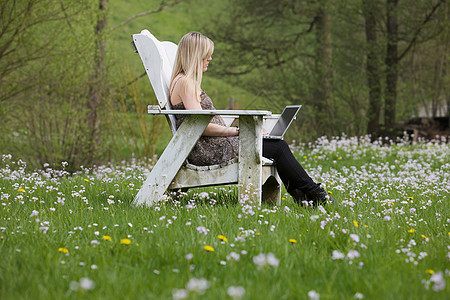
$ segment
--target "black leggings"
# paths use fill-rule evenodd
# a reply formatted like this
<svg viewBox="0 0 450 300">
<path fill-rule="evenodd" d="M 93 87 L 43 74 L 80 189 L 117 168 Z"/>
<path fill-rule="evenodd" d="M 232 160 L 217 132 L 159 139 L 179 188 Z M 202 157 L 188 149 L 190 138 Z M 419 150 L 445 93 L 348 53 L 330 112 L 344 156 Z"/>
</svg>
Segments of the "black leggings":
<svg viewBox="0 0 450 300">
<path fill-rule="evenodd" d="M 317 185 L 306 172 L 299 162 L 295 158 L 288 145 L 284 140 L 279 140 L 263 139 L 263 156 L 270 159 L 275 160 L 277 171 L 287 190 L 291 194 L 296 189 L 300 190 L 305 193 L 306 193 L 314 189 Z"/>
</svg>

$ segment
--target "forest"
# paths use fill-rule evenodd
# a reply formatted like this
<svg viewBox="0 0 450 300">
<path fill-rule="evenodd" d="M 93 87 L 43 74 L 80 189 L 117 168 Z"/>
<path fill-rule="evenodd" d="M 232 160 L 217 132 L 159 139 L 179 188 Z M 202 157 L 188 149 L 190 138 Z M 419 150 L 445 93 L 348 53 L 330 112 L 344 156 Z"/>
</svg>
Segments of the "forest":
<svg viewBox="0 0 450 300">
<path fill-rule="evenodd" d="M 449 46 L 450 37 L 449 4 L 446 0 L 278 0 L 158 0 L 143 1 L 97 0 L 3 0 L 1 5 L 0 58 L 0 152 L 26 161 L 34 167 L 67 163 L 71 172 L 86 166 L 114 161 L 150 158 L 160 153 L 171 136 L 164 119 L 147 115 L 146 107 L 156 101 L 138 55 L 130 48 L 131 35 L 147 28 L 159 39 L 177 43 L 187 31 L 200 31 L 216 42 L 213 60 L 202 86 L 214 100 L 217 108 L 266 109 L 279 113 L 287 104 L 303 104 L 300 116 L 288 136 L 291 142 L 310 142 L 322 136 L 359 136 L 369 134 L 373 137 L 401 136 L 407 122 L 416 117 L 448 117 L 450 104 Z"/>
</svg>

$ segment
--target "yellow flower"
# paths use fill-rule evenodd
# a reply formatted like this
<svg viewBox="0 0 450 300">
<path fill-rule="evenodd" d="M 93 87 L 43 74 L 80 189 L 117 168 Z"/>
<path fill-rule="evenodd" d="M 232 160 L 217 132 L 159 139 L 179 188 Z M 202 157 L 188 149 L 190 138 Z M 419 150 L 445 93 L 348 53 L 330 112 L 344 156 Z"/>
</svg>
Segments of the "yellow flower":
<svg viewBox="0 0 450 300">
<path fill-rule="evenodd" d="M 424 235 L 421 235 L 422 238 L 427 239 L 428 239 L 428 237 Z"/>
<path fill-rule="evenodd" d="M 338 156 L 338 160 L 341 160 L 343 158 L 339 157 Z"/>
<path fill-rule="evenodd" d="M 218 235 L 218 237 L 221 241 L 226 242 L 228 241 L 226 237 L 222 235 Z"/>
<path fill-rule="evenodd" d="M 205 244 L 204 249 L 209 252 L 214 252 L 214 248 L 208 245 L 206 245 Z"/>
<path fill-rule="evenodd" d="M 304 159 L 308 158 L 306 157 L 308 156 L 303 156 Z"/>
<path fill-rule="evenodd" d="M 89 180 L 85 178 L 84 180 L 85 182 L 89 182 Z"/>
<path fill-rule="evenodd" d="M 368 225 L 364 225 L 365 228 L 369 228 L 369 226 Z"/>
<path fill-rule="evenodd" d="M 315 159 L 319 158 L 317 157 L 319 156 L 314 156 Z"/>
<path fill-rule="evenodd" d="M 65 248 L 60 248 L 57 250 L 66 254 L 69 253 L 69 250 Z"/>
<path fill-rule="evenodd" d="M 355 227 L 359 227 L 358 222 L 355 220 L 353 220 L 353 223 Z"/>
<path fill-rule="evenodd" d="M 120 244 L 129 245 L 131 242 L 131 240 L 127 238 L 123 239 L 121 239 L 120 242 Z"/>
<path fill-rule="evenodd" d="M 407 197 L 407 199 L 409 199 L 413 200 L 415 198 L 413 197 Z"/>
<path fill-rule="evenodd" d="M 112 241 L 111 237 L 106 235 L 106 236 L 101 237 L 103 238 L 103 240 L 108 241 Z"/>
<path fill-rule="evenodd" d="M 426 273 L 431 274 L 431 275 L 435 273 L 435 271 L 431 269 L 427 269 L 426 272 Z"/>
<path fill-rule="evenodd" d="M 255 235 L 260 236 L 262 234 L 260 232 L 256 232 Z"/>
<path fill-rule="evenodd" d="M 407 231 L 410 233 L 414 233 L 415 231 L 415 229 L 411 229 Z"/>
<path fill-rule="evenodd" d="M 284 201 L 287 199 L 284 197 L 280 198 Z"/>
<path fill-rule="evenodd" d="M 25 189 L 21 188 L 17 190 L 20 192 L 25 192 Z"/>
<path fill-rule="evenodd" d="M 294 239 L 289 239 L 289 242 L 293 244 L 297 243 L 298 242 Z"/>
<path fill-rule="evenodd" d="M 332 191 L 328 191 L 327 190 L 328 194 L 332 194 Z"/>
</svg>

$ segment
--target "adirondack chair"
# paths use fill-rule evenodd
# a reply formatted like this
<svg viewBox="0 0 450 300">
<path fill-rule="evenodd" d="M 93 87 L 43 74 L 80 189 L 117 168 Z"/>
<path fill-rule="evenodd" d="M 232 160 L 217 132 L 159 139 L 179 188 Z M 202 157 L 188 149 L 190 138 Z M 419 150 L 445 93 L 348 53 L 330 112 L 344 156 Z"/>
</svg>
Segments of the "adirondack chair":
<svg viewBox="0 0 450 300">
<path fill-rule="evenodd" d="M 268 111 L 238 110 L 172 110 L 168 96 L 169 85 L 177 49 L 177 45 L 171 42 L 159 41 L 148 30 L 144 30 L 140 33 L 132 35 L 132 46 L 139 54 L 157 99 L 159 105 L 149 105 L 147 113 L 155 115 L 165 115 L 173 136 L 133 201 L 133 205 L 143 205 L 150 206 L 166 197 L 166 192 L 189 188 L 233 184 L 238 184 L 238 194 L 239 200 L 247 200 L 260 205 L 262 200 L 272 204 L 281 204 L 281 181 L 274 164 L 271 160 L 262 157 L 262 130 L 270 131 L 279 116 L 273 115 Z M 235 118 L 239 118 L 239 158 L 219 165 L 205 166 L 197 166 L 190 164 L 186 159 L 214 115 L 221 115 L 229 126 Z M 187 116 L 180 127 L 176 130 L 175 114 Z"/>
</svg>

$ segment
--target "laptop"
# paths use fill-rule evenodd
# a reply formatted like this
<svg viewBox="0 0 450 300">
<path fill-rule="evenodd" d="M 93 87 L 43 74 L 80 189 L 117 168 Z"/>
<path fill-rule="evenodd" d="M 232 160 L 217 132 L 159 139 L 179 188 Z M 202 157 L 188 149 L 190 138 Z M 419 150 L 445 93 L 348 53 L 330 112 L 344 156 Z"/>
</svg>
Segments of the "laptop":
<svg viewBox="0 0 450 300">
<path fill-rule="evenodd" d="M 295 118 L 302 105 L 289 105 L 284 108 L 284 109 L 282 113 L 274 126 L 271 131 L 268 135 L 264 135 L 263 138 L 268 139 L 283 139 L 284 136 L 290 125 Z"/>
</svg>

